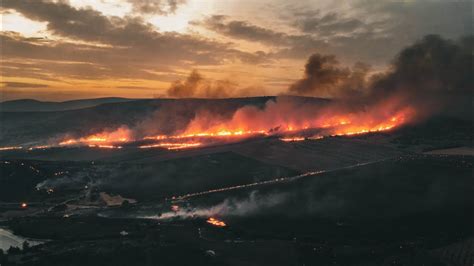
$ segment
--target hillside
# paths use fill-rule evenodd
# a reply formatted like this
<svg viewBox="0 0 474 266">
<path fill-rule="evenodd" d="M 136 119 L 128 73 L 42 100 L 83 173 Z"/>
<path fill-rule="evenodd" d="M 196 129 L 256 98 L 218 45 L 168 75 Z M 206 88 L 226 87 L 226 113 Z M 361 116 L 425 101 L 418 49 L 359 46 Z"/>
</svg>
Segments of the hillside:
<svg viewBox="0 0 474 266">
<path fill-rule="evenodd" d="M 42 101 L 30 99 L 25 99 L 15 100 L 0 102 L 0 112 L 44 112 L 59 111 L 72 110 L 92 107 L 108 103 L 118 103 L 132 101 L 136 99 L 131 99 L 115 97 L 109 97 L 107 98 L 85 99 L 58 102 Z"/>
</svg>

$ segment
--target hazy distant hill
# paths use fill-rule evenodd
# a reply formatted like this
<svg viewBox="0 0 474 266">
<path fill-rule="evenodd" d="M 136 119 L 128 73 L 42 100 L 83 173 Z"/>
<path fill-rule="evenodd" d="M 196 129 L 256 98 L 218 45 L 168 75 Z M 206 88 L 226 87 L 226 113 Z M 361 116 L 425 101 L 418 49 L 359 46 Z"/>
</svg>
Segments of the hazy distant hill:
<svg viewBox="0 0 474 266">
<path fill-rule="evenodd" d="M 60 102 L 37 101 L 39 100 L 26 99 L 7 101 L 0 103 L 0 111 L 7 112 L 37 112 L 58 111 L 79 109 L 91 107 L 106 103 L 115 103 L 131 101 L 134 99 L 119 98 L 117 97 L 110 97 L 108 98 L 85 99 Z"/>
</svg>

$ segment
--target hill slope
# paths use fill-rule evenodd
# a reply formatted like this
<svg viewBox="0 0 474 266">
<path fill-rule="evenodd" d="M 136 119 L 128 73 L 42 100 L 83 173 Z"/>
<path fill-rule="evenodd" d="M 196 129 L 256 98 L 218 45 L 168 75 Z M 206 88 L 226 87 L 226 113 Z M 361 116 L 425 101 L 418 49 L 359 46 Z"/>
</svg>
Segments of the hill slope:
<svg viewBox="0 0 474 266">
<path fill-rule="evenodd" d="M 7 101 L 0 103 L 0 111 L 5 112 L 41 112 L 60 111 L 87 108 L 95 106 L 106 103 L 118 103 L 122 102 L 133 101 L 132 99 L 113 97 L 108 98 L 86 99 L 66 101 L 62 102 L 55 102 L 41 101 L 30 99 L 26 99 Z"/>
</svg>

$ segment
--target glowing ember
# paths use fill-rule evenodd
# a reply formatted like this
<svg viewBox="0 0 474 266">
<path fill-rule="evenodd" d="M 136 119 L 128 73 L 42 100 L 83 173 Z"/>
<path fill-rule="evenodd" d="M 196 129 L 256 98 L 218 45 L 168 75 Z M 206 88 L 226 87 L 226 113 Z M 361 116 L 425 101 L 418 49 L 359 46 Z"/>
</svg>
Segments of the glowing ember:
<svg viewBox="0 0 474 266">
<path fill-rule="evenodd" d="M 212 217 L 210 217 L 206 222 L 212 225 L 219 227 L 224 227 L 227 225 L 222 221 Z"/>
<path fill-rule="evenodd" d="M 22 148 L 21 146 L 11 146 L 9 147 L 0 147 L 0 151 L 13 150 L 23 149 Z"/>
<path fill-rule="evenodd" d="M 35 146 L 28 148 L 28 150 L 32 151 L 30 150 L 43 149 L 47 149 L 52 147 L 49 145 L 41 145 L 37 146 Z"/>
<path fill-rule="evenodd" d="M 165 148 L 169 150 L 174 150 L 190 148 L 201 146 L 203 144 L 198 142 L 199 143 L 161 143 L 146 145 L 139 146 L 139 148 L 143 149 L 150 148 Z"/>
<path fill-rule="evenodd" d="M 288 142 L 294 142 L 303 141 L 306 139 L 303 137 L 287 137 L 283 138 L 280 138 L 281 141 Z"/>
<path fill-rule="evenodd" d="M 160 135 L 156 136 L 150 136 L 144 137 L 144 140 L 163 140 L 169 138 L 169 136 L 163 135 Z"/>
<path fill-rule="evenodd" d="M 89 144 L 91 145 L 88 145 L 88 147 L 95 148 L 112 149 L 122 149 L 122 146 L 106 145 L 101 145 Z"/>
</svg>

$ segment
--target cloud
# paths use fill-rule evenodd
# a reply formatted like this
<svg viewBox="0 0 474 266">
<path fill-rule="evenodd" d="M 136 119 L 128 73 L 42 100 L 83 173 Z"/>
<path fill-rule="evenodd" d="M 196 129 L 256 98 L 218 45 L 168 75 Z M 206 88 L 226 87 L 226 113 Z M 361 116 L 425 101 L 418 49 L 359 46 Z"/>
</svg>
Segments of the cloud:
<svg viewBox="0 0 474 266">
<path fill-rule="evenodd" d="M 91 45 L 57 41 L 39 41 L 30 39 L 13 32 L 4 32 L 0 34 L 0 40 L 2 43 L 2 55 L 4 59 L 0 67 L 0 71 L 3 76 L 40 78 L 47 80 L 57 80 L 64 77 L 82 79 L 101 79 L 113 77 L 128 78 L 158 79 L 163 77 L 146 70 L 152 68 L 146 65 L 151 61 L 131 62 L 134 55 L 130 54 L 119 54 L 129 49 L 119 48 L 110 48 Z M 154 70 L 169 71 L 169 67 L 156 64 L 153 68 Z"/>
<path fill-rule="evenodd" d="M 243 39 L 243 40 L 259 42 L 272 45 L 288 45 L 290 40 L 289 39 L 290 36 L 284 33 L 278 32 L 268 29 L 254 25 L 247 21 L 233 20 L 229 20 L 229 16 L 219 15 L 214 15 L 207 18 L 202 21 L 194 21 L 193 24 L 195 25 L 202 26 L 208 29 L 216 32 L 223 35 L 238 39 Z"/>
<path fill-rule="evenodd" d="M 118 86 L 115 88 L 121 89 L 138 90 L 156 90 L 156 88 L 147 87 L 143 86 Z"/>
<path fill-rule="evenodd" d="M 355 2 L 354 7 L 363 14 L 377 14 L 377 16 L 383 18 L 384 24 L 380 32 L 396 35 L 402 40 L 406 41 L 408 40 L 413 41 L 427 34 L 435 34 L 440 35 L 446 38 L 451 38 L 455 39 L 465 35 L 472 34 L 472 1 L 463 0 L 459 1 L 376 1 L 372 0 L 368 1 L 367 0 Z M 408 45 L 409 43 L 403 44 Z"/>
<path fill-rule="evenodd" d="M 125 78 L 164 79 L 163 75 L 157 75 L 156 72 L 169 72 L 176 67 L 188 68 L 194 65 L 217 65 L 230 62 L 258 63 L 266 61 L 264 53 L 248 53 L 234 49 L 230 44 L 222 43 L 199 36 L 172 32 L 161 33 L 152 25 L 137 17 L 124 17 L 106 16 L 99 12 L 90 8 L 75 8 L 64 2 L 60 2 L 28 0 L 6 0 L 2 2 L 3 9 L 13 9 L 29 19 L 47 23 L 47 30 L 58 38 L 52 40 L 27 38 L 17 33 L 9 32 L 2 32 L 2 56 L 8 60 L 21 58 L 35 60 L 33 68 L 39 69 L 46 65 L 46 71 L 51 70 L 51 75 L 64 74 L 80 78 L 95 78 L 120 77 Z M 54 61 L 54 66 L 48 66 L 44 61 Z M 2 67 L 4 72 L 9 70 Z M 59 63 L 63 67 L 57 67 Z"/>
<path fill-rule="evenodd" d="M 308 33 L 315 33 L 326 36 L 329 35 L 348 33 L 364 27 L 370 26 L 360 20 L 356 18 L 347 18 L 341 17 L 338 13 L 334 12 L 330 12 L 326 14 L 321 16 L 319 11 L 315 12 L 306 12 L 302 18 L 297 18 L 295 25 L 298 28 L 302 31 Z"/>
<path fill-rule="evenodd" d="M 372 64 L 385 65 L 387 61 L 394 57 L 398 51 L 418 40 L 420 37 L 431 34 L 436 34 L 448 38 L 454 39 L 473 33 L 472 14 L 472 1 L 392 1 L 356 0 L 346 5 L 340 5 L 331 10 L 322 8 L 314 9 L 307 5 L 298 8 L 290 7 L 282 12 L 287 20 L 297 29 L 306 34 L 327 41 L 330 45 L 329 49 L 320 52 L 335 54 L 339 57 L 352 62 L 363 61 Z"/>
<path fill-rule="evenodd" d="M 4 8 L 11 8 L 21 13 L 29 19 L 46 22 L 48 30 L 56 35 L 83 41 L 112 45 L 123 46 L 123 48 L 128 48 L 143 49 L 147 52 L 151 52 L 152 47 L 154 53 L 162 57 L 166 58 L 170 51 L 177 51 L 170 54 L 177 56 L 172 59 L 179 59 L 178 52 L 192 56 L 199 52 L 203 52 L 215 49 L 225 51 L 227 47 L 221 44 L 187 35 L 183 35 L 175 33 L 161 33 L 156 30 L 153 25 L 144 22 L 141 18 L 135 17 L 108 17 L 103 15 L 99 12 L 92 9 L 78 9 L 61 2 L 38 1 L 28 0 L 19 1 L 13 0 L 5 0 L 3 3 Z M 130 53 L 134 50 L 128 50 Z"/>
<path fill-rule="evenodd" d="M 288 68 L 292 68 L 313 54 L 335 54 L 342 65 L 352 65 L 357 62 L 366 62 L 380 69 L 403 48 L 426 34 L 434 33 L 454 39 L 466 33 L 472 33 L 472 1 L 379 1 L 355 0 L 344 5 L 309 2 L 289 5 L 277 0 L 268 10 L 257 10 L 260 5 L 245 5 L 249 12 L 247 19 L 236 18 L 233 10 L 226 11 L 227 16 L 210 14 L 202 20 L 190 23 L 216 33 L 214 39 L 208 38 L 200 31 L 188 31 L 188 33 L 162 32 L 154 25 L 147 22 L 150 14 L 166 15 L 182 11 L 178 9 L 187 3 L 183 0 L 128 0 L 133 11 L 122 17 L 105 15 L 92 7 L 80 8 L 70 5 L 68 1 L 38 0 L 3 0 L 1 12 L 10 12 L 27 21 L 39 22 L 46 27 L 48 38 L 22 36 L 18 33 L 2 31 L 0 35 L 2 46 L 2 63 L 0 67 L 1 75 L 5 77 L 33 78 L 65 82 L 69 79 L 90 80 L 122 79 L 117 82 L 128 82 L 134 78 L 138 87 L 141 80 L 168 82 L 174 81 L 182 70 L 193 69 L 215 69 L 219 66 L 226 66 L 234 73 L 248 66 L 246 71 L 250 81 L 262 82 L 265 78 L 265 85 L 276 87 L 275 91 L 283 89 L 279 79 L 294 80 L 294 70 L 280 76 L 282 63 L 286 61 Z M 253 46 L 240 40 L 262 44 L 266 52 L 253 52 Z M 338 80 L 360 79 L 361 75 L 351 76 L 352 72 L 361 72 L 364 68 L 349 69 L 349 77 Z M 257 22 L 263 18 L 265 23 Z"/>
<path fill-rule="evenodd" d="M 299 59 L 306 58 L 315 53 L 334 54 L 348 63 L 354 63 L 360 61 L 378 65 L 385 65 L 396 53 L 422 36 L 429 34 L 437 34 L 451 38 L 457 38 L 472 32 L 472 3 L 468 1 L 409 1 L 388 2 L 380 1 L 367 1 L 353 1 L 346 5 L 335 5 L 333 9 L 323 8 L 315 4 L 305 4 L 297 7 L 285 5 L 280 8 L 280 23 L 294 28 L 294 30 L 277 30 L 272 28 L 259 26 L 254 20 L 238 20 L 229 16 L 215 15 L 193 23 L 207 29 L 237 40 L 243 40 L 265 44 L 273 48 L 272 54 L 273 58 L 282 59 Z"/>
<path fill-rule="evenodd" d="M 167 15 L 171 13 L 175 13 L 179 6 L 185 4 L 187 0 L 127 0 L 132 6 L 132 11 L 141 14 L 150 14 Z"/>
<path fill-rule="evenodd" d="M 266 55 L 270 58 L 277 59 L 300 59 L 305 58 L 315 52 L 327 51 L 329 49 L 328 45 L 323 39 L 319 39 L 307 34 L 292 34 L 281 32 L 255 25 L 248 21 L 236 20 L 232 20 L 230 17 L 221 15 L 215 15 L 200 21 L 194 21 L 192 25 L 200 26 L 225 36 L 235 39 L 261 43 L 270 47 L 275 48 L 273 52 Z"/>
<path fill-rule="evenodd" d="M 12 88 L 44 88 L 49 87 L 48 85 L 44 84 L 31 83 L 19 82 L 0 82 L 5 86 L 3 87 Z"/>
</svg>

